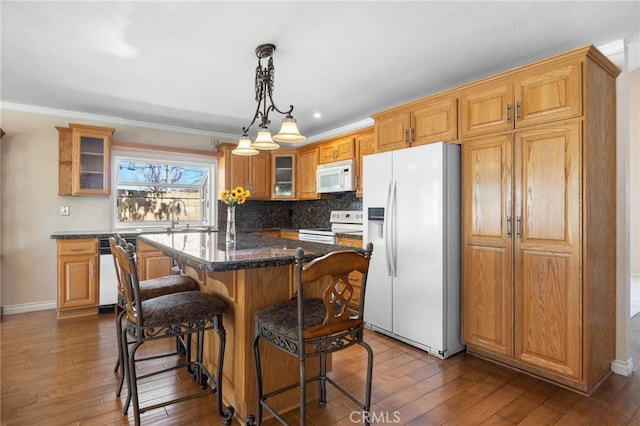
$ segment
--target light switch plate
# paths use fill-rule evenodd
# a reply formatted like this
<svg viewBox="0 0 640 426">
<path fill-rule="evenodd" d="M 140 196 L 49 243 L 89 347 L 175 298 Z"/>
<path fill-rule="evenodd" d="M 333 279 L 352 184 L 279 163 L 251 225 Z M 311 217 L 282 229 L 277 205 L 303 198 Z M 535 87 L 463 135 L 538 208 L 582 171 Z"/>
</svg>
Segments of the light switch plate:
<svg viewBox="0 0 640 426">
<path fill-rule="evenodd" d="M 60 215 L 65 216 L 71 215 L 70 214 L 70 208 L 68 205 L 64 205 L 60 207 Z"/>
</svg>

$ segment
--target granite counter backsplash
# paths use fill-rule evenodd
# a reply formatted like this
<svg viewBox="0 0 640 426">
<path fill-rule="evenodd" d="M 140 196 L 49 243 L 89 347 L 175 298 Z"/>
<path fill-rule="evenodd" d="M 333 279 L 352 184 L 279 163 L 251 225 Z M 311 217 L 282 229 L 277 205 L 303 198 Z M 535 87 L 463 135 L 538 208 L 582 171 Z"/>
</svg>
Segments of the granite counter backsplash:
<svg viewBox="0 0 640 426">
<path fill-rule="evenodd" d="M 330 211 L 335 210 L 352 210 L 357 211 L 362 210 L 362 198 L 356 197 L 354 192 L 336 194 L 335 198 L 328 199 L 297 201 L 265 201 L 249 200 L 236 208 L 236 227 L 239 232 L 244 232 L 259 229 L 277 228 L 284 229 L 317 228 L 325 228 L 330 227 Z M 219 200 L 218 209 L 218 229 L 226 230 L 226 205 Z"/>
</svg>

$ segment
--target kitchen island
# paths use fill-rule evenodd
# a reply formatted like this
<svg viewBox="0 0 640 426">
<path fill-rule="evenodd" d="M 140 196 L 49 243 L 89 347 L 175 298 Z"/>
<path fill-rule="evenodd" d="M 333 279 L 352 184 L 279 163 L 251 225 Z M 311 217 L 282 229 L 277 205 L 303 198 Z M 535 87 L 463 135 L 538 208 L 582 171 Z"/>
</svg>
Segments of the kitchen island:
<svg viewBox="0 0 640 426">
<path fill-rule="evenodd" d="M 182 273 L 190 276 L 198 282 L 202 291 L 216 294 L 223 298 L 229 307 L 223 319 L 227 336 L 223 376 L 223 397 L 226 403 L 234 406 L 236 418 L 240 422 L 256 410 L 256 389 L 252 347 L 254 312 L 267 306 L 287 301 L 295 295 L 295 252 L 298 247 L 303 247 L 308 261 L 335 250 L 354 250 L 349 247 L 277 238 L 254 234 L 238 234 L 235 247 L 227 247 L 224 233 L 204 232 L 200 233 L 151 234 L 138 236 L 139 240 L 175 259 Z M 298 364 L 296 359 L 268 344 L 261 347 L 265 391 L 297 382 L 298 378 Z M 217 339 L 206 336 L 205 341 L 205 364 L 210 371 L 214 371 L 217 351 Z M 284 410 L 296 408 L 299 394 L 294 390 L 273 399 L 275 406 Z M 310 386 L 307 394 L 314 398 L 318 386 Z"/>
</svg>

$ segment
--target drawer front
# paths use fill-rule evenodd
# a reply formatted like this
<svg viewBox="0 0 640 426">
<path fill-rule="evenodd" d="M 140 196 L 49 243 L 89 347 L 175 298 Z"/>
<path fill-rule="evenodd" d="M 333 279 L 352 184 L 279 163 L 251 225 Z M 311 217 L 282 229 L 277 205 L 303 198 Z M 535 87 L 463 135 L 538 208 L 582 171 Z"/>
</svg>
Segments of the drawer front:
<svg viewBox="0 0 640 426">
<path fill-rule="evenodd" d="M 97 239 L 78 239 L 74 240 L 58 240 L 57 244 L 58 256 L 74 255 L 85 254 L 96 254 L 98 251 L 98 243 Z"/>
</svg>

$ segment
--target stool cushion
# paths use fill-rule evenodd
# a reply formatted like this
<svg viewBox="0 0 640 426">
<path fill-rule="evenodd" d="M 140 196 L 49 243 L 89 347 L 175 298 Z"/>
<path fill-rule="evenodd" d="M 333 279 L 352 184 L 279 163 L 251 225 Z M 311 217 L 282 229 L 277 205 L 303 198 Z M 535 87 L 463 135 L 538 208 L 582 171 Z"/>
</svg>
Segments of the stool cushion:
<svg viewBox="0 0 640 426">
<path fill-rule="evenodd" d="M 183 275 L 167 275 L 169 276 L 164 276 L 142 281 L 139 282 L 140 294 L 141 301 L 173 293 L 189 291 L 197 291 L 199 288 L 197 282 L 190 277 Z"/>
<path fill-rule="evenodd" d="M 225 303 L 220 297 L 210 294 L 198 291 L 187 291 L 177 293 L 169 294 L 149 299 L 142 302 L 142 309 L 144 321 L 143 327 L 166 326 L 173 324 L 178 324 L 212 318 L 225 312 L 227 307 Z"/>
<path fill-rule="evenodd" d="M 298 339 L 298 323 L 297 300 L 293 300 L 287 303 L 271 306 L 256 312 L 255 317 L 256 324 L 277 334 L 293 340 Z M 311 299 L 305 299 L 303 302 L 304 324 L 305 328 L 311 327 L 323 323 L 326 316 L 326 309 L 322 299 L 316 298 Z"/>
</svg>

